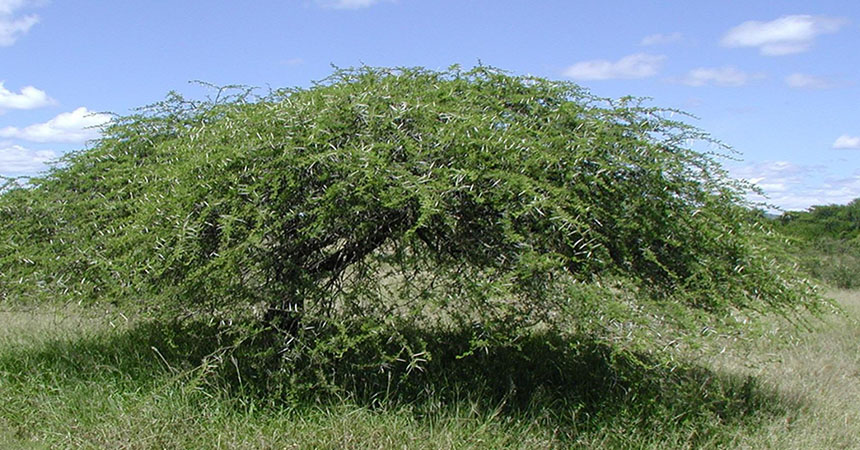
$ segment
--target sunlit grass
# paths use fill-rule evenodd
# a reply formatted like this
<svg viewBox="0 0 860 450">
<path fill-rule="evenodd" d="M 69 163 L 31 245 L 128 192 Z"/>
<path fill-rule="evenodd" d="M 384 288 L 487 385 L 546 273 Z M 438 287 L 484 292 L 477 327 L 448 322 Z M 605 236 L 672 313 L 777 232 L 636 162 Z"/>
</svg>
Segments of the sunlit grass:
<svg viewBox="0 0 860 450">
<path fill-rule="evenodd" d="M 860 291 L 840 291 L 833 294 L 846 311 L 846 317 L 833 317 L 815 325 L 814 332 L 776 331 L 773 338 L 739 343 L 702 364 L 673 372 L 622 367 L 623 362 L 602 360 L 599 353 L 568 359 L 561 357 L 545 367 L 513 367 L 510 373 L 477 369 L 428 384 L 428 393 L 411 399 L 377 403 L 357 394 L 316 404 L 305 402 L 278 402 L 228 389 L 217 382 L 217 358 L 209 357 L 212 344 L 206 335 L 191 336 L 180 347 L 166 339 L 159 326 L 129 323 L 117 313 L 83 314 L 76 310 L 0 311 L 0 448 L 585 448 L 858 448 L 860 427 Z M 554 385 L 529 392 L 495 392 L 490 376 L 510 377 L 521 370 L 557 378 Z M 594 373 L 552 375 L 549 366 Z M 575 384 L 588 382 L 588 390 Z"/>
</svg>

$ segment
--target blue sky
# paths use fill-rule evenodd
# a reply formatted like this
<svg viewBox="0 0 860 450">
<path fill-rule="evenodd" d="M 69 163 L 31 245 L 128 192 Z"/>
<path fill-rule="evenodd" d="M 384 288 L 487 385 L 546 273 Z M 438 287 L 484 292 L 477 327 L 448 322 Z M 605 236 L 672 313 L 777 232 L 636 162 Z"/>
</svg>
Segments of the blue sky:
<svg viewBox="0 0 860 450">
<path fill-rule="evenodd" d="M 83 148 L 98 132 L 90 127 L 107 119 L 101 112 L 128 113 L 137 107 L 161 100 L 171 89 L 195 97 L 207 92 L 190 81 L 270 87 L 307 86 L 331 73 L 331 65 L 418 66 L 441 70 L 455 63 L 470 67 L 480 62 L 516 73 L 577 82 L 601 97 L 633 95 L 653 98 L 649 104 L 682 109 L 699 117 L 690 122 L 737 149 L 743 161 L 724 161 L 734 176 L 751 180 L 766 191 L 771 203 L 786 209 L 803 209 L 815 204 L 846 203 L 860 194 L 860 2 L 845 0 L 803 1 L 626 1 L 576 2 L 568 0 L 438 0 L 150 1 L 0 0 L 0 176 L 32 175 L 45 168 L 44 163 L 70 150 Z"/>
</svg>

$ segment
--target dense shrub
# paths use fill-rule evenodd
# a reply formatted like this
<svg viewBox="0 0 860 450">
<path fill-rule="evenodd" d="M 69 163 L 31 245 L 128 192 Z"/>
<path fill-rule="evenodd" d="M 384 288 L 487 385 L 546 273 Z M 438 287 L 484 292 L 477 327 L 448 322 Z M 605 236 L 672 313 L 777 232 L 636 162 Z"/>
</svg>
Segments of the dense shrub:
<svg viewBox="0 0 860 450">
<path fill-rule="evenodd" d="M 668 118 L 675 112 L 646 106 L 634 99 L 597 99 L 573 84 L 511 75 L 483 66 L 472 70 L 374 69 L 340 70 L 309 89 L 281 89 L 260 97 L 240 90 L 205 101 L 191 101 L 174 94 L 165 101 L 113 121 L 89 149 L 72 154 L 47 175 L 22 188 L 9 188 L 0 199 L 0 294 L 5 301 L 112 301 L 175 317 L 204 314 L 229 322 L 241 318 L 261 321 L 280 331 L 266 341 L 273 354 L 326 371 L 324 362 L 376 341 L 377 352 L 355 363 L 380 370 L 398 365 L 407 374 L 428 358 L 421 341 L 404 329 L 468 330 L 471 352 L 491 345 L 515 345 L 520 335 L 533 331 L 601 336 L 633 342 L 691 332 L 733 323 L 736 311 L 787 312 L 819 305 L 816 296 L 770 255 L 769 233 L 743 202 L 744 187 L 728 179 L 712 157 L 689 149 L 693 140 L 711 142 L 705 133 Z"/>
</svg>

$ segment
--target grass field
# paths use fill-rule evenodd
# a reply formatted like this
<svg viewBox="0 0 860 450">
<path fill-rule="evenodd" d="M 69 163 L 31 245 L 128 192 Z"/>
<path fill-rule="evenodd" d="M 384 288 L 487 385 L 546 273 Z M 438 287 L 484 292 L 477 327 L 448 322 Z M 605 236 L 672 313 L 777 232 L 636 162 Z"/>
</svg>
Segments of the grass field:
<svg viewBox="0 0 860 450">
<path fill-rule="evenodd" d="M 773 327 L 772 338 L 736 342 L 722 353 L 701 357 L 676 370 L 633 368 L 595 353 L 550 357 L 549 366 L 566 369 L 546 390 L 490 395 L 470 382 L 502 375 L 494 368 L 458 375 L 411 401 L 370 401 L 358 395 L 318 403 L 275 403 L 258 396 L 233 393 L 215 383 L 217 365 L 239 363 L 220 359 L 217 353 L 204 358 L 211 346 L 205 335 L 191 336 L 185 346 L 170 345 L 158 327 L 126 320 L 114 311 L 97 317 L 74 310 L 0 311 L 0 448 L 662 448 L 860 448 L 860 291 L 838 291 L 831 293 L 847 314 L 815 323 L 811 333 Z"/>
</svg>

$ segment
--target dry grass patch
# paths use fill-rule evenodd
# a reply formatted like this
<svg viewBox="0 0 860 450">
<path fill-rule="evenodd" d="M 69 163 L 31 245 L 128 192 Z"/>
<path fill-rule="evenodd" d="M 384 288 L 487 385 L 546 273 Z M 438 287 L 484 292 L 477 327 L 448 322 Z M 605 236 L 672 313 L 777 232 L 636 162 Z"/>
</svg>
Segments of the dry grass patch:
<svg viewBox="0 0 860 450">
<path fill-rule="evenodd" d="M 813 331 L 805 332 L 784 328 L 774 328 L 771 339 L 762 339 L 751 342 L 714 359 L 713 366 L 736 373 L 745 373 L 756 377 L 779 392 L 787 402 L 795 406 L 782 417 L 777 418 L 758 433 L 751 435 L 738 435 L 737 440 L 738 448 L 819 449 L 849 449 L 860 448 L 860 291 L 838 290 L 830 294 L 844 310 L 844 316 L 834 315 L 812 324 Z"/>
</svg>

